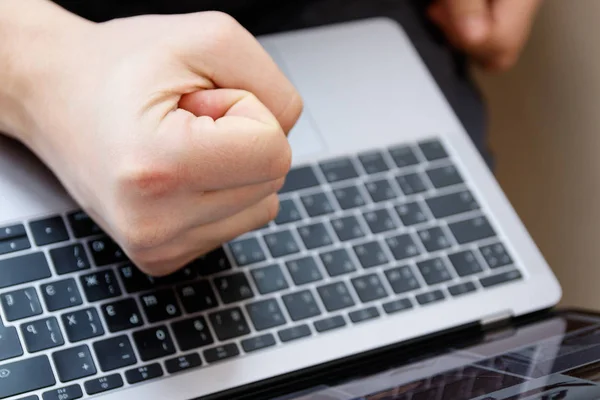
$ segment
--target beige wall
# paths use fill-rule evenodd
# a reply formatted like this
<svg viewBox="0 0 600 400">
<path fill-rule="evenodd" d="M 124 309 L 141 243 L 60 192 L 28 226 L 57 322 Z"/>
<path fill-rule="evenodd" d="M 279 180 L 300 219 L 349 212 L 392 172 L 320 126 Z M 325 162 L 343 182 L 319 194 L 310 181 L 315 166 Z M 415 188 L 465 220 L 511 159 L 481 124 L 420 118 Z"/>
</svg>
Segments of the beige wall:
<svg viewBox="0 0 600 400">
<path fill-rule="evenodd" d="M 546 0 L 521 61 L 513 71 L 499 76 L 478 75 L 489 102 L 491 117 L 491 143 L 497 157 L 497 176 L 513 204 L 556 273 L 564 288 L 563 305 L 600 309 L 600 159 L 598 155 L 600 150 L 600 0 Z"/>
</svg>

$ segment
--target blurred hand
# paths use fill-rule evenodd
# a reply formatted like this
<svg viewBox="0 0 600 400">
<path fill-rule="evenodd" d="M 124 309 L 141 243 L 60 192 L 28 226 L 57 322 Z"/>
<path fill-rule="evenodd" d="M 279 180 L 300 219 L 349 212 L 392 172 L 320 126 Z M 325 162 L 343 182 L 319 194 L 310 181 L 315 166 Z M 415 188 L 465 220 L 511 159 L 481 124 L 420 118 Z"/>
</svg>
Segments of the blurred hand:
<svg viewBox="0 0 600 400">
<path fill-rule="evenodd" d="M 429 9 L 430 17 L 446 34 L 450 42 L 456 47 L 466 52 L 475 61 L 486 69 L 501 71 L 511 68 L 516 62 L 529 35 L 533 20 L 542 0 L 436 0 Z"/>
</svg>

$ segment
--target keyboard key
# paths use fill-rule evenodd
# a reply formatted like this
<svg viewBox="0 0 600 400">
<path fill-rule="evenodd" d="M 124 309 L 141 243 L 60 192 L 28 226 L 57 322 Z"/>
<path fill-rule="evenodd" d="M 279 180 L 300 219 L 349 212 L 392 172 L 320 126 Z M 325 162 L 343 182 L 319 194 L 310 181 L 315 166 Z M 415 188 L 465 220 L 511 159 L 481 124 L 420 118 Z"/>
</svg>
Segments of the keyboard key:
<svg viewBox="0 0 600 400">
<path fill-rule="evenodd" d="M 246 239 L 242 239 L 234 242 L 229 246 L 235 259 L 238 266 L 243 266 L 264 261 L 266 257 L 257 239 L 255 238 L 250 238 Z"/>
<path fill-rule="evenodd" d="M 156 363 L 139 367 L 126 371 L 125 374 L 126 379 L 129 384 L 134 384 L 145 381 L 162 377 L 164 373 L 160 364 Z"/>
<path fill-rule="evenodd" d="M 333 192 L 341 208 L 345 210 L 364 206 L 366 203 L 357 186 L 348 186 L 336 189 Z"/>
<path fill-rule="evenodd" d="M 36 395 L 31 395 L 29 396 L 23 397 L 17 400 L 39 400 L 39 397 Z"/>
<path fill-rule="evenodd" d="M 268 329 L 285 324 L 286 321 L 276 300 L 274 299 L 267 299 L 246 305 L 246 309 L 251 320 L 254 326 L 257 331 Z"/>
<path fill-rule="evenodd" d="M 275 346 L 276 342 L 274 336 L 269 333 L 243 340 L 241 343 L 243 348 L 246 353 L 248 353 L 264 349 L 270 347 Z"/>
<path fill-rule="evenodd" d="M 383 286 L 379 277 L 377 274 L 370 274 L 358 277 L 351 280 L 356 292 L 363 303 L 365 303 L 383 298 L 387 296 L 386 290 Z"/>
<path fill-rule="evenodd" d="M 85 270 L 90 268 L 90 263 L 83 247 L 81 244 L 76 244 L 50 250 L 50 255 L 55 269 L 58 274 L 65 274 Z"/>
<path fill-rule="evenodd" d="M 400 299 L 396 300 L 386 303 L 383 304 L 384 311 L 388 314 L 393 314 L 399 312 L 408 310 L 413 308 L 413 306 L 410 300 L 405 298 L 404 299 Z"/>
<path fill-rule="evenodd" d="M 448 154 L 440 141 L 436 139 L 429 140 L 423 141 L 419 143 L 419 146 L 426 159 L 429 161 L 434 161 L 440 159 L 447 158 Z"/>
<path fill-rule="evenodd" d="M 117 332 L 138 327 L 143 324 L 142 317 L 136 302 L 133 298 L 126 299 L 111 303 L 105 304 L 101 307 L 104 319 L 110 332 Z"/>
<path fill-rule="evenodd" d="M 420 288 L 420 285 L 417 280 L 410 267 L 408 266 L 402 266 L 386 270 L 385 274 L 392 289 L 396 294 L 399 294 L 411 291 Z"/>
<path fill-rule="evenodd" d="M 329 275 L 333 277 L 341 275 L 352 272 L 356 270 L 356 268 L 348 253 L 346 249 L 338 249 L 329 252 L 323 253 L 320 256 L 321 260 L 325 267 Z"/>
<path fill-rule="evenodd" d="M 75 400 L 83 397 L 83 393 L 81 387 L 77 384 L 72 385 L 44 392 L 42 396 L 43 400 Z"/>
<path fill-rule="evenodd" d="M 284 329 L 279 331 L 278 335 L 281 341 L 285 343 L 306 337 L 311 336 L 311 330 L 307 325 L 303 324 L 299 325 L 293 327 Z"/>
<path fill-rule="evenodd" d="M 414 152 L 411 147 L 402 145 L 403 146 L 396 146 L 389 149 L 390 154 L 392 157 L 397 167 L 401 168 L 418 164 L 419 162 Z"/>
<path fill-rule="evenodd" d="M 11 239 L 3 241 L 0 241 L 0 255 L 2 255 L 10 253 L 24 250 L 29 249 L 31 245 L 27 237 L 19 237 L 17 238 Z"/>
<path fill-rule="evenodd" d="M 411 226 L 423 223 L 428 221 L 429 217 L 425 214 L 421 205 L 419 202 L 411 202 L 396 207 L 396 210 L 402 222 L 406 226 Z"/>
<path fill-rule="evenodd" d="M 377 234 L 398 228 L 396 224 L 392 218 L 390 212 L 386 209 L 379 209 L 377 210 L 369 211 L 364 213 L 363 215 L 372 233 Z"/>
<path fill-rule="evenodd" d="M 150 277 L 142 272 L 135 266 L 129 263 L 119 267 L 118 269 L 124 285 L 125 289 L 128 293 L 135 293 L 140 291 L 144 291 L 152 289 L 155 287 L 155 282 L 154 278 Z"/>
<path fill-rule="evenodd" d="M 121 295 L 121 291 L 115 275 L 113 271 L 109 269 L 101 272 L 97 272 L 81 276 L 80 279 L 88 302 L 103 300 Z"/>
<path fill-rule="evenodd" d="M 434 258 L 427 260 L 416 263 L 423 277 L 428 285 L 432 285 L 447 281 L 451 279 L 451 276 L 446 267 L 444 261 L 440 258 Z"/>
<path fill-rule="evenodd" d="M 322 215 L 328 214 L 334 211 L 333 207 L 326 194 L 322 192 L 318 192 L 313 194 L 302 196 L 301 200 L 307 213 L 310 217 L 314 217 Z"/>
<path fill-rule="evenodd" d="M 54 317 L 50 317 L 21 325 L 21 332 L 27 349 L 30 353 L 45 350 L 63 345 L 64 341 L 57 319 Z"/>
<path fill-rule="evenodd" d="M 103 266 L 120 262 L 127 261 L 127 258 L 123 251 L 113 240 L 106 236 L 105 236 L 89 242 L 88 244 L 94 261 L 96 266 Z"/>
<path fill-rule="evenodd" d="M 188 264 L 175 272 L 165 276 L 160 277 L 156 277 L 146 276 L 150 281 L 154 283 L 155 286 L 171 286 L 175 284 L 183 283 L 188 281 L 193 280 L 198 277 L 198 272 L 196 266 L 192 264 Z"/>
<path fill-rule="evenodd" d="M 286 289 L 289 287 L 285 277 L 284 276 L 279 265 L 275 264 L 255 269 L 251 273 L 256 286 L 258 290 L 261 294 L 267 294 Z"/>
<path fill-rule="evenodd" d="M 78 288 L 76 282 L 73 278 L 70 278 L 43 285 L 41 287 L 42 294 L 48 311 L 55 311 L 77 306 L 82 304 L 82 299 Z"/>
<path fill-rule="evenodd" d="M 479 205 L 469 191 L 459 191 L 461 192 L 452 193 L 430 198 L 426 200 L 429 207 L 433 214 L 437 218 L 443 218 L 479 209 Z"/>
<path fill-rule="evenodd" d="M 459 296 L 476 291 L 476 288 L 473 282 L 468 282 L 460 283 L 449 287 L 448 290 L 452 296 Z"/>
<path fill-rule="evenodd" d="M 359 238 L 364 237 L 365 233 L 358 220 L 355 216 L 349 216 L 332 220 L 331 223 L 334 230 L 340 241 L 348 241 Z"/>
<path fill-rule="evenodd" d="M 53 386 L 56 382 L 50 363 L 47 356 L 44 355 L 26 359 L 6 364 L 0 365 L 0 374 L 2 381 L 0 385 L 0 397 L 2 399 L 40 389 Z"/>
<path fill-rule="evenodd" d="M 281 232 L 270 233 L 264 236 L 265 241 L 268 247 L 271 254 L 274 258 L 278 258 L 299 252 L 299 247 L 290 231 L 286 230 Z"/>
<path fill-rule="evenodd" d="M 373 202 L 379 202 L 388 201 L 397 198 L 398 196 L 387 179 L 381 179 L 377 180 L 371 181 L 365 183 L 365 186 Z"/>
<path fill-rule="evenodd" d="M 323 223 L 317 223 L 308 225 L 298 228 L 298 231 L 307 249 L 313 249 L 330 245 L 334 242 L 333 241 Z"/>
<path fill-rule="evenodd" d="M 458 171 L 455 166 L 451 165 L 446 166 L 434 168 L 426 171 L 427 174 L 434 187 L 441 188 L 459 184 L 463 183 L 463 179 Z"/>
<path fill-rule="evenodd" d="M 200 316 L 183 320 L 173 323 L 172 326 L 175 337 L 179 346 L 182 351 L 186 351 L 203 347 L 213 344 L 214 340 L 204 317 Z"/>
<path fill-rule="evenodd" d="M 235 273 L 237 274 L 228 275 L 215 278 L 214 283 L 222 301 L 226 304 L 242 301 L 253 297 L 254 293 L 250 287 L 247 277 L 244 273 Z"/>
<path fill-rule="evenodd" d="M 58 376 L 62 383 L 90 376 L 95 375 L 97 371 L 88 346 L 86 345 L 81 345 L 71 348 L 55 352 L 52 355 Z"/>
<path fill-rule="evenodd" d="M 303 218 L 302 217 L 293 199 L 288 199 L 286 200 L 281 200 L 278 214 L 275 219 L 275 223 L 279 225 L 285 224 L 297 221 Z"/>
<path fill-rule="evenodd" d="M 173 354 L 176 352 L 172 339 L 166 326 L 161 325 L 155 327 L 139 331 L 133 333 L 133 338 L 141 359 L 143 361 L 147 361 Z"/>
<path fill-rule="evenodd" d="M 486 217 L 481 216 L 476 218 L 457 222 L 448 225 L 459 244 L 463 244 L 495 236 L 496 234 L 494 230 L 489 223 Z"/>
<path fill-rule="evenodd" d="M 376 151 L 372 151 L 370 152 L 366 152 L 359 155 L 359 159 L 365 171 L 369 174 L 373 174 L 388 171 L 389 168 L 383 156 L 380 152 Z"/>
<path fill-rule="evenodd" d="M 66 332 L 68 338 L 70 342 L 75 342 L 88 339 L 99 336 L 104 334 L 104 330 L 97 312 L 95 308 L 89 308 L 65 314 L 62 315 L 62 319 Z"/>
<path fill-rule="evenodd" d="M 283 186 L 280 190 L 280 193 L 294 192 L 300 190 L 320 185 L 319 182 L 311 166 L 305 166 L 303 167 L 292 168 L 288 173 L 286 177 L 285 182 Z"/>
<path fill-rule="evenodd" d="M 38 252 L 0 260 L 0 289 L 9 287 L 50 277 L 51 275 L 47 260 L 42 252 Z"/>
<path fill-rule="evenodd" d="M 0 241 L 8 241 L 9 239 L 13 239 L 27 236 L 27 233 L 23 224 L 16 224 L 10 226 L 0 227 Z"/>
<path fill-rule="evenodd" d="M 489 267 L 493 269 L 512 264 L 513 261 L 511 257 L 505 247 L 502 243 L 498 243 L 494 244 L 480 247 L 480 250 Z"/>
<path fill-rule="evenodd" d="M 355 311 L 349 313 L 350 320 L 354 323 L 358 323 L 378 318 L 381 315 L 375 306 L 370 307 Z"/>
<path fill-rule="evenodd" d="M 31 287 L 5 293 L 0 295 L 0 299 L 6 320 L 11 321 L 22 319 L 41 314 L 43 311 L 35 288 Z"/>
<path fill-rule="evenodd" d="M 87 395 L 93 395 L 116 389 L 122 387 L 124 384 L 120 374 L 114 374 L 107 376 L 93 379 L 85 382 L 84 385 Z"/>
<path fill-rule="evenodd" d="M 402 260 L 408 258 L 414 257 L 420 254 L 419 250 L 411 236 L 407 234 L 391 237 L 386 239 L 386 243 L 393 255 L 396 260 Z"/>
<path fill-rule="evenodd" d="M 74 212 L 68 215 L 68 220 L 75 237 L 80 238 L 101 234 L 103 233 L 101 229 L 86 213 L 82 211 Z"/>
<path fill-rule="evenodd" d="M 184 355 L 176 358 L 170 359 L 165 361 L 165 366 L 168 372 L 172 374 L 187 370 L 198 367 L 202 365 L 201 359 L 199 355 L 195 353 Z"/>
<path fill-rule="evenodd" d="M 284 303 L 289 314 L 293 321 L 296 321 L 316 316 L 321 314 L 320 310 L 312 294 L 309 290 L 304 290 L 293 293 L 282 296 Z"/>
<path fill-rule="evenodd" d="M 204 357 L 207 362 L 212 363 L 224 360 L 238 356 L 240 353 L 238 346 L 234 343 L 227 344 L 210 349 L 208 349 L 203 352 Z"/>
<path fill-rule="evenodd" d="M 68 240 L 69 236 L 62 218 L 59 216 L 46 219 L 34 221 L 30 223 L 30 227 L 35 243 L 39 246 L 44 246 L 50 244 Z"/>
<path fill-rule="evenodd" d="M 14 327 L 4 327 L 0 321 L 0 361 L 3 361 L 23 355 L 23 351 L 16 328 Z"/>
<path fill-rule="evenodd" d="M 433 252 L 445 249 L 451 246 L 451 244 L 441 227 L 431 227 L 418 232 L 418 235 L 421 241 L 428 252 Z"/>
<path fill-rule="evenodd" d="M 328 182 L 336 182 L 340 181 L 355 178 L 359 176 L 352 162 L 349 158 L 344 157 L 340 157 L 335 159 L 320 163 L 320 167 L 324 175 Z"/>
<path fill-rule="evenodd" d="M 369 268 L 387 263 L 388 259 L 383 250 L 381 246 L 378 242 L 370 242 L 354 246 L 354 250 L 363 268 Z"/>
<path fill-rule="evenodd" d="M 468 250 L 452 254 L 448 256 L 455 270 L 460 277 L 463 277 L 481 272 L 482 272 L 482 268 L 472 251 Z"/>
<path fill-rule="evenodd" d="M 511 271 L 502 273 L 479 279 L 481 284 L 484 288 L 487 288 L 511 282 L 522 279 L 521 273 L 517 270 L 513 270 Z"/>
<path fill-rule="evenodd" d="M 209 319 L 216 335 L 219 340 L 223 341 L 246 335 L 250 333 L 250 329 L 246 320 L 239 307 L 232 308 L 223 310 L 209 314 Z"/>
<path fill-rule="evenodd" d="M 350 294 L 349 290 L 344 282 L 338 282 L 318 287 L 317 290 L 326 309 L 330 312 L 336 311 L 345 308 L 354 306 L 355 303 Z"/>
<path fill-rule="evenodd" d="M 294 283 L 298 286 L 317 281 L 324 279 L 314 259 L 309 256 L 287 262 L 286 265 Z"/>
<path fill-rule="evenodd" d="M 208 276 L 212 275 L 229 270 L 232 268 L 231 264 L 224 250 L 220 247 L 197 259 L 191 265 L 195 267 L 198 273 L 202 276 Z"/>
<path fill-rule="evenodd" d="M 425 305 L 440 301 L 445 299 L 445 296 L 441 290 L 435 290 L 433 291 L 424 293 L 416 296 L 416 300 L 422 305 Z"/>
<path fill-rule="evenodd" d="M 140 297 L 140 301 L 142 305 L 145 315 L 150 323 L 158 322 L 177 317 L 181 315 L 181 311 L 178 305 L 175 294 L 172 289 L 167 289 L 149 293 Z"/>
<path fill-rule="evenodd" d="M 100 368 L 104 372 L 110 371 L 135 364 L 137 360 L 130 341 L 127 335 L 122 335 L 120 336 L 116 336 L 106 340 L 98 341 L 93 344 L 94 349 Z"/>
<path fill-rule="evenodd" d="M 335 316 L 323 319 L 314 322 L 314 327 L 317 332 L 324 332 L 341 328 L 345 326 L 346 322 L 342 316 Z"/>
<path fill-rule="evenodd" d="M 207 281 L 198 281 L 193 283 L 181 286 L 177 288 L 178 295 L 184 308 L 187 313 L 193 313 L 207 310 L 218 306 L 218 302 L 215 294 L 209 282 Z"/>
<path fill-rule="evenodd" d="M 415 172 L 397 176 L 396 181 L 405 195 L 408 196 L 424 192 L 428 190 L 428 188 L 420 173 Z"/>
</svg>

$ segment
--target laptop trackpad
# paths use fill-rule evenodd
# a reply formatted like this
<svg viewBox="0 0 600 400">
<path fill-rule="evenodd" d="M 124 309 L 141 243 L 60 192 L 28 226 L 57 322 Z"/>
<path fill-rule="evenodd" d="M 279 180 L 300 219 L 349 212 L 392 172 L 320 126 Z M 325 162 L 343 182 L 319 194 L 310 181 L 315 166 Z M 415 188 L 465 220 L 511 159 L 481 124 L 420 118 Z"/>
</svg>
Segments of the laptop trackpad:
<svg viewBox="0 0 600 400">
<path fill-rule="evenodd" d="M 300 118 L 288 136 L 290 144 L 292 148 L 292 155 L 294 162 L 314 157 L 327 151 L 327 147 L 321 135 L 318 131 L 309 113 L 305 110 Z"/>
</svg>

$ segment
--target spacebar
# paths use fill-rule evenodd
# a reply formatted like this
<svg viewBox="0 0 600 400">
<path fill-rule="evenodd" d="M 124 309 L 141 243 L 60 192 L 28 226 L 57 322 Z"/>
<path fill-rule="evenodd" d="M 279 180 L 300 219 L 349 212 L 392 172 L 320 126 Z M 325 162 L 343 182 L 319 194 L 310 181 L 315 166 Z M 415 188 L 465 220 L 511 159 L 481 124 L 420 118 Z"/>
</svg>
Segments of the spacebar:
<svg viewBox="0 0 600 400">
<path fill-rule="evenodd" d="M 39 356 L 32 358 L 7 364 L 0 365 L 0 399 L 4 399 L 13 396 L 55 385 L 56 382 L 47 356 Z"/>
</svg>

